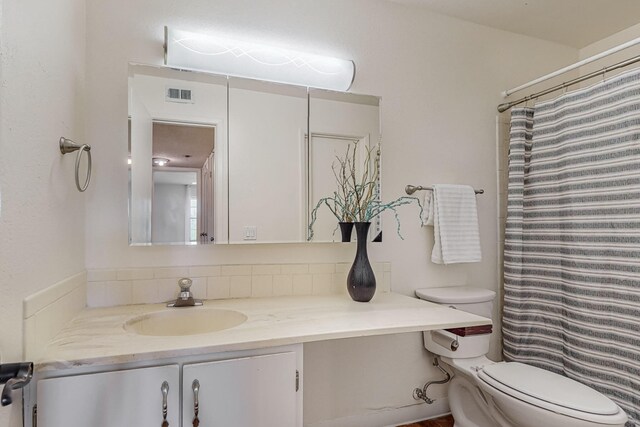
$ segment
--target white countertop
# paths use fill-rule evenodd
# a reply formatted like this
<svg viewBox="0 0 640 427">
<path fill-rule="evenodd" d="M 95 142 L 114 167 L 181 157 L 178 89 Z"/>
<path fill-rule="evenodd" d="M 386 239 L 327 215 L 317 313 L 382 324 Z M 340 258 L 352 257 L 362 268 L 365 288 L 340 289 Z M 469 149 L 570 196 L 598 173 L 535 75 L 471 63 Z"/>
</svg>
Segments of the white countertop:
<svg viewBox="0 0 640 427">
<path fill-rule="evenodd" d="M 230 329 L 204 334 L 185 336 L 143 336 L 124 330 L 124 323 L 139 315 L 162 310 L 198 310 L 198 307 L 180 308 L 166 308 L 164 304 L 150 304 L 86 309 L 77 316 L 48 344 L 41 359 L 35 364 L 38 371 L 85 366 L 107 365 L 163 358 L 254 349 L 333 339 L 359 337 L 491 324 L 490 319 L 394 293 L 378 293 L 370 303 L 357 303 L 345 295 L 237 299 L 205 301 L 204 307 L 239 311 L 248 317 L 246 322 Z"/>
</svg>

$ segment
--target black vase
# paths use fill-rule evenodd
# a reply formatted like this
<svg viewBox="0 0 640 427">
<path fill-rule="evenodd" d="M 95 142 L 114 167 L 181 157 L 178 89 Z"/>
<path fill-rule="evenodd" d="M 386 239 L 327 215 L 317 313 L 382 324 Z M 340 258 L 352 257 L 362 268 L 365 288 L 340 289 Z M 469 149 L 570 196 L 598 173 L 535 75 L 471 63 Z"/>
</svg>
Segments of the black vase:
<svg viewBox="0 0 640 427">
<path fill-rule="evenodd" d="M 357 249 L 354 262 L 348 274 L 347 283 L 348 292 L 353 300 L 359 302 L 368 302 L 373 298 L 376 288 L 376 281 L 374 273 L 368 258 L 367 249 L 367 244 L 368 232 L 371 222 L 356 222 L 355 226 L 357 237 Z"/>
<path fill-rule="evenodd" d="M 352 222 L 339 222 L 340 230 L 341 230 L 342 242 L 351 242 L 352 231 L 353 229 L 354 223 Z"/>
</svg>

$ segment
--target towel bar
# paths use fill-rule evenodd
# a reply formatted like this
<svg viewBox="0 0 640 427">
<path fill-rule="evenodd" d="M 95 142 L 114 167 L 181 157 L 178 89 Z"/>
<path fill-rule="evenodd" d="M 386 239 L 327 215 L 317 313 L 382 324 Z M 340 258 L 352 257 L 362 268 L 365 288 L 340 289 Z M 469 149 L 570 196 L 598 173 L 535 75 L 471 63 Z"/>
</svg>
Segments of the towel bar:
<svg viewBox="0 0 640 427">
<path fill-rule="evenodd" d="M 433 187 L 429 186 L 420 186 L 406 185 L 405 190 L 406 194 L 411 195 L 417 191 L 423 191 L 421 190 L 429 191 L 433 191 Z M 474 189 L 476 195 L 477 194 L 483 194 L 485 190 L 481 189 Z"/>
</svg>

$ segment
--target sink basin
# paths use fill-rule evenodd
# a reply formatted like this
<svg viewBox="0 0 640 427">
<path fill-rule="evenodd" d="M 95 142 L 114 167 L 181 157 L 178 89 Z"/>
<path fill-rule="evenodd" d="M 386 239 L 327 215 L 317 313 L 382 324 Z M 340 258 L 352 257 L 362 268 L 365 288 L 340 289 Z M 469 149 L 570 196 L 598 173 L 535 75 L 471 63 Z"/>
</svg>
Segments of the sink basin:
<svg viewBox="0 0 640 427">
<path fill-rule="evenodd" d="M 239 325 L 247 321 L 247 316 L 237 311 L 218 309 L 189 307 L 159 311 L 146 314 L 133 318 L 125 323 L 125 330 L 141 335 L 154 336 L 177 336 L 203 334 L 225 330 Z"/>
</svg>

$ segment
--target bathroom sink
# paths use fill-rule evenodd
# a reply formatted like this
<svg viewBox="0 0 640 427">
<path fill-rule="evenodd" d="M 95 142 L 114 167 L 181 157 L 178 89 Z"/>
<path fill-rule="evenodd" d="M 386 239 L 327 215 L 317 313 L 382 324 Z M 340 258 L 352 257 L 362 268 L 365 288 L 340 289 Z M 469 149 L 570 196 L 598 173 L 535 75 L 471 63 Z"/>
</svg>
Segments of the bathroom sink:
<svg viewBox="0 0 640 427">
<path fill-rule="evenodd" d="M 237 311 L 206 308 L 180 308 L 148 313 L 134 318 L 124 323 L 125 330 L 141 335 L 154 336 L 175 336 L 204 334 L 228 329 L 239 325 L 247 321 L 247 316 Z"/>
</svg>

